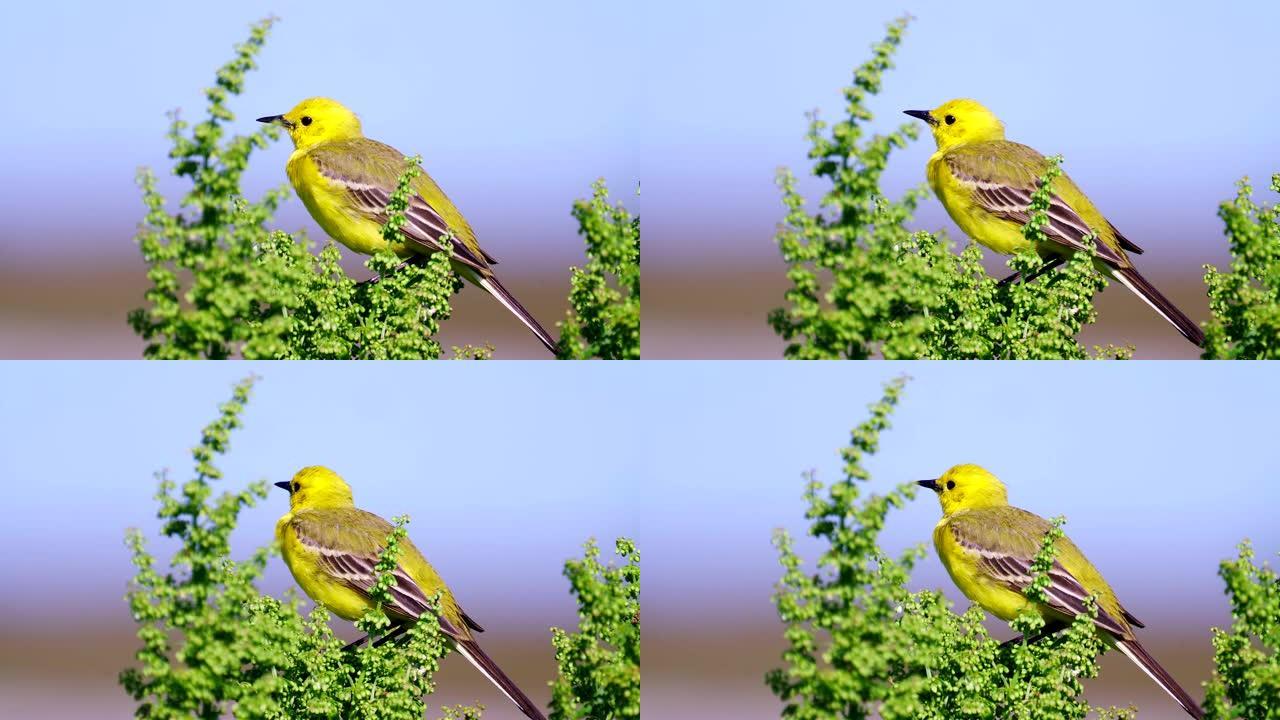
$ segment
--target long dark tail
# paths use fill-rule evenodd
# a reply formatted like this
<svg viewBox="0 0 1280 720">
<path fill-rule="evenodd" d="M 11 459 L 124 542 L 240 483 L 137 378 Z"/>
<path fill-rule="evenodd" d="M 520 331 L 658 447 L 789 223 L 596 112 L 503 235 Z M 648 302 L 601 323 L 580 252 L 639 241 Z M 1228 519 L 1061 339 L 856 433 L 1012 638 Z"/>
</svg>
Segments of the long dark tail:
<svg viewBox="0 0 1280 720">
<path fill-rule="evenodd" d="M 474 640 L 462 640 L 454 638 L 455 649 L 466 658 L 513 702 L 530 720 L 547 720 L 542 712 L 497 665 L 480 647 Z"/>
<path fill-rule="evenodd" d="M 1145 301 L 1159 314 L 1176 328 L 1185 338 L 1199 347 L 1204 346 L 1204 335 L 1201 329 L 1133 268 L 1112 268 L 1113 276 L 1139 297 Z"/>
<path fill-rule="evenodd" d="M 1203 719 L 1203 711 L 1196 702 L 1150 654 L 1146 650 L 1142 645 L 1135 640 L 1116 640 L 1116 646 L 1155 681 L 1192 717 L 1198 720 Z"/>
<path fill-rule="evenodd" d="M 501 283 L 496 276 L 490 276 L 486 278 L 477 278 L 476 282 L 493 296 L 531 330 L 552 354 L 557 353 L 557 342 L 522 305 Z"/>
</svg>

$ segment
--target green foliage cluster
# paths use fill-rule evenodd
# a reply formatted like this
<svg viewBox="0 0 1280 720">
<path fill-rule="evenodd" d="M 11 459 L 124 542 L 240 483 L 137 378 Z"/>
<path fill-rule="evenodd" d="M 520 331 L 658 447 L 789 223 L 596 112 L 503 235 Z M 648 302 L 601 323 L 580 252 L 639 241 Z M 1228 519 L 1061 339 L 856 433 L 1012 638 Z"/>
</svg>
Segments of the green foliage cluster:
<svg viewBox="0 0 1280 720">
<path fill-rule="evenodd" d="M 619 566 L 605 566 L 599 561 L 600 551 L 593 540 L 586 543 L 584 559 L 567 561 L 564 572 L 579 603 L 579 632 L 571 633 L 559 628 L 551 628 L 560 675 L 552 685 L 550 720 L 637 720 L 640 716 L 640 581 L 639 552 L 632 540 L 621 538 L 615 542 L 615 552 L 625 563 Z"/>
<path fill-rule="evenodd" d="M 814 175 L 831 181 L 818 213 L 809 213 L 791 172 L 783 169 L 778 178 L 787 214 L 776 239 L 789 269 L 785 306 L 770 312 L 769 324 L 788 343 L 784 355 L 791 359 L 866 358 L 879 354 L 888 359 L 1002 359 L 1085 358 L 1090 354 L 1074 340 L 1081 328 L 1097 319 L 1091 299 L 1106 285 L 1087 255 L 1079 254 L 1063 268 L 1029 283 L 1000 284 L 985 273 L 981 248 L 973 242 L 958 255 L 944 236 L 906 230 L 920 201 L 928 192 L 922 185 L 893 200 L 886 197 L 879 186 L 891 152 L 917 138 L 919 125 L 910 122 L 885 135 L 865 135 L 873 115 L 866 107 L 868 96 L 877 94 L 910 19 L 903 18 L 889 25 L 886 37 L 873 48 L 873 57 L 854 72 L 853 85 L 844 89 L 846 116 L 830 128 L 812 112 L 808 134 Z M 1008 260 L 1009 267 L 1025 276 L 1041 267 L 1042 261 L 1030 250 Z M 1128 357 L 1129 350 L 1110 348 L 1095 353 L 1104 357 Z M 1040 233 L 1034 218 L 1026 233 Z"/>
<path fill-rule="evenodd" d="M 579 223 L 579 232 L 586 239 L 588 262 L 583 268 L 571 268 L 570 312 L 562 323 L 558 357 L 562 359 L 640 359 L 640 218 L 630 214 L 621 203 L 610 204 L 606 185 L 602 179 L 593 183 L 593 199 L 576 201 L 572 213 Z"/>
<path fill-rule="evenodd" d="M 1213 319 L 1205 327 L 1206 339 L 1204 357 L 1210 359 L 1280 359 L 1280 208 L 1276 204 L 1260 207 L 1252 200 L 1252 189 L 1246 177 L 1239 184 L 1236 198 L 1220 205 L 1219 214 L 1225 224 L 1233 259 L 1228 273 L 1209 265 L 1205 265 L 1205 276 Z M 1280 194 L 1280 173 L 1271 177 L 1271 190 Z"/>
<path fill-rule="evenodd" d="M 940 592 L 929 590 L 911 593 L 905 587 L 916 564 L 926 553 L 922 545 L 911 547 L 897 557 L 889 557 L 876 542 L 889 512 L 915 497 L 916 485 L 904 482 L 885 495 L 863 495 L 862 484 L 870 478 L 863 460 L 875 452 L 905 383 L 901 379 L 888 384 L 880 401 L 871 406 L 871 417 L 852 431 L 850 445 L 841 451 L 845 466 L 842 480 L 826 487 L 809 473 L 805 491 L 809 532 L 823 546 L 814 571 L 806 570 L 789 533 L 779 529 L 773 537 L 784 572 L 773 597 L 785 629 L 784 667 L 770 671 L 765 681 L 785 705 L 784 716 L 796 720 L 879 717 L 884 719 L 1005 718 L 1036 719 L 1083 718 L 1091 708 L 1078 700 L 1082 679 L 1095 675 L 1101 643 L 1088 616 L 1079 618 L 1066 631 L 1031 642 L 1019 641 L 1002 647 L 983 629 L 984 612 L 976 606 L 957 616 Z M 1034 637 L 1044 624 L 1039 616 L 1028 612 L 1011 624 L 1026 637 Z M 1052 566 L 1054 533 L 1045 538 L 1035 566 L 1043 574 Z M 1131 717 L 1131 711 L 1107 709 L 1105 717 Z"/>
<path fill-rule="evenodd" d="M 264 547 L 239 564 L 229 563 L 229 536 L 240 511 L 266 496 L 266 485 L 261 480 L 240 493 L 224 493 L 215 499 L 210 482 L 222 476 L 213 463 L 214 456 L 226 450 L 231 430 L 239 426 L 239 416 L 252 384 L 247 381 L 236 387 L 232 400 L 222 407 L 220 417 L 204 429 L 201 442 L 194 450 L 195 476 L 178 490 L 175 482 L 162 473 L 157 497 L 162 535 L 182 543 L 165 570 L 158 569 L 140 531 L 132 529 L 126 535 L 137 571 L 127 598 L 142 646 L 135 656 L 142 666 L 125 670 L 119 678 L 126 691 L 139 702 L 136 717 L 221 717 L 231 701 L 241 701 L 244 689 L 239 682 L 241 655 L 255 644 L 243 622 L 243 605 L 257 597 L 251 583 L 262 574 L 269 552 Z M 230 699 L 224 687 L 234 687 Z"/>
<path fill-rule="evenodd" d="M 275 548 L 270 543 L 254 550 L 245 561 L 231 561 L 230 537 L 241 511 L 267 496 L 266 482 L 257 481 L 241 492 L 215 494 L 214 483 L 223 477 L 213 461 L 228 450 L 231 430 L 237 429 L 254 380 L 239 383 L 217 419 L 205 428 L 194 452 L 195 475 L 181 486 L 162 473 L 157 496 L 162 536 L 178 547 L 165 567 L 159 564 L 139 530 L 128 530 L 127 538 L 136 572 L 126 596 L 141 645 L 135 655 L 138 664 L 121 672 L 120 683 L 137 703 L 135 718 L 234 718 L 243 719 L 343 718 L 367 720 L 421 720 L 439 662 L 451 647 L 434 616 L 427 616 L 390 642 L 371 642 L 349 651 L 329 627 L 330 614 L 320 606 L 303 618 L 295 593 L 283 601 L 261 594 L 255 586 Z M 578 598 L 582 627 L 578 634 L 556 630 L 552 640 L 562 675 L 556 682 L 555 706 L 564 718 L 636 718 L 639 704 L 638 552 L 630 541 L 618 540 L 618 552 L 629 562 L 624 568 L 601 568 L 595 546 L 589 543 L 587 559 L 565 566 Z M 397 558 L 404 540 L 407 517 L 398 517 L 376 565 L 380 577 L 370 595 L 388 600 Z M 356 622 L 371 637 L 389 637 L 390 620 L 377 608 Z M 458 706 L 440 709 L 446 719 L 477 720 L 480 707 Z"/>
<path fill-rule="evenodd" d="M 1240 545 L 1237 559 L 1222 562 L 1219 569 L 1230 599 L 1233 623 L 1229 632 L 1213 627 L 1216 671 L 1208 684 L 1205 706 L 1206 718 L 1280 718 L 1280 623 L 1280 579 L 1271 567 L 1254 565 L 1252 546 L 1246 541 Z"/>
<path fill-rule="evenodd" d="M 263 358 L 366 359 L 438 357 L 441 347 L 431 338 L 450 313 L 449 299 L 459 286 L 443 253 L 420 265 L 404 265 L 389 251 L 370 258 L 366 263 L 382 282 L 358 283 L 345 275 L 337 246 L 331 240 L 317 256 L 310 241 L 266 228 L 289 189 L 281 186 L 252 202 L 245 200 L 240 183 L 251 153 L 278 136 L 276 128 L 267 126 L 251 134 L 223 138 L 235 117 L 227 107 L 228 96 L 239 95 L 273 22 L 270 18 L 253 26 L 249 40 L 236 48 L 235 58 L 218 70 L 215 86 L 206 90 L 207 118 L 191 128 L 175 112 L 169 132 L 175 174 L 192 182 L 177 211 L 170 212 L 152 171 L 143 169 L 137 174 L 147 212 L 137 237 L 148 271 L 147 307 L 131 311 L 128 322 L 148 344 L 143 355 L 149 358 Z"/>
</svg>

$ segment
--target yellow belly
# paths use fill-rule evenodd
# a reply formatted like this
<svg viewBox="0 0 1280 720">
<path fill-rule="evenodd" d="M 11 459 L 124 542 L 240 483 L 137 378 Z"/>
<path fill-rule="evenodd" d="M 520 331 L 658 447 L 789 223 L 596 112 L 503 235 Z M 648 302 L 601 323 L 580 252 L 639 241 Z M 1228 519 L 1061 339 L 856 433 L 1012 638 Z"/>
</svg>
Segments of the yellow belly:
<svg viewBox="0 0 1280 720">
<path fill-rule="evenodd" d="M 287 174 L 295 191 L 312 217 L 329 236 L 355 252 L 367 255 L 373 254 L 389 246 L 382 236 L 382 225 L 366 217 L 357 210 L 350 207 L 346 190 L 323 176 L 309 159 L 304 151 L 294 151 L 287 164 Z M 413 253 L 402 244 L 398 244 L 391 249 L 401 257 L 407 257 Z"/>
<path fill-rule="evenodd" d="M 974 240 L 998 253 L 1008 255 L 1018 253 L 1030 245 L 1023 235 L 1021 225 L 997 217 L 978 206 L 969 187 L 956 180 L 942 160 L 940 152 L 930 159 L 927 170 L 928 179 L 931 187 L 950 216 L 965 234 Z"/>
<path fill-rule="evenodd" d="M 934 528 L 934 542 L 938 555 L 953 581 L 966 597 L 1000 619 L 1010 621 L 1032 603 L 1021 593 L 1009 589 L 991 580 L 978 570 L 979 556 L 967 550 L 956 541 L 951 531 L 946 528 L 946 518 Z"/>
</svg>

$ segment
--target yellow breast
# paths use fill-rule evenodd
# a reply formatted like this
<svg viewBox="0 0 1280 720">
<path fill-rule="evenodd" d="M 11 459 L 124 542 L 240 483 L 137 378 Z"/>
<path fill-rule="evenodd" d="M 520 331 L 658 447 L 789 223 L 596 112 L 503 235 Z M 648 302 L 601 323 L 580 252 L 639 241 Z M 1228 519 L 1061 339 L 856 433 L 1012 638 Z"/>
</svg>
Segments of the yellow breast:
<svg viewBox="0 0 1280 720">
<path fill-rule="evenodd" d="M 357 253 L 371 255 L 389 246 L 382 236 L 382 225 L 361 214 L 353 205 L 345 187 L 321 174 L 315 164 L 308 156 L 307 150 L 297 150 L 290 156 L 286 168 L 287 174 L 295 191 L 312 217 L 329 236 Z M 394 248 L 398 255 L 404 257 L 413 254 L 402 246 Z"/>
<path fill-rule="evenodd" d="M 1031 603 L 1023 594 L 1009 589 L 993 581 L 979 570 L 979 555 L 956 542 L 954 535 L 947 526 L 948 520 L 945 518 L 935 526 L 933 537 L 938 556 L 954 582 L 969 599 L 1000 619 L 1010 621 Z"/>
<path fill-rule="evenodd" d="M 339 582 L 334 581 L 319 565 L 317 552 L 302 544 L 289 525 L 293 515 L 289 513 L 279 519 L 276 528 L 276 536 L 284 560 L 298 584 L 311 599 L 343 619 L 352 620 L 360 618 L 371 608 L 371 604 L 364 595 Z"/>
<path fill-rule="evenodd" d="M 978 205 L 969 186 L 956 179 L 943 159 L 944 151 L 939 151 L 932 156 L 927 166 L 927 175 L 931 188 L 951 217 L 965 234 L 974 240 L 998 253 L 1007 255 L 1017 253 L 1029 245 L 1022 233 L 1022 226 L 991 214 Z"/>
</svg>

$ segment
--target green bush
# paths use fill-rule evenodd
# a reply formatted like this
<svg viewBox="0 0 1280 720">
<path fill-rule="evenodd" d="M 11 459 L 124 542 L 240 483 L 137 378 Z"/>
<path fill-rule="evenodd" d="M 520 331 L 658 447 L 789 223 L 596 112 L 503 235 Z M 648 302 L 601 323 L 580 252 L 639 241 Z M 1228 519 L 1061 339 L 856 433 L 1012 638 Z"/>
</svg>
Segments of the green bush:
<svg viewBox="0 0 1280 720">
<path fill-rule="evenodd" d="M 1092 709 L 1080 699 L 1083 679 L 1097 675 L 1097 656 L 1104 648 L 1087 616 L 1078 617 L 1067 630 L 1032 643 L 1015 642 L 1003 648 L 983 628 L 984 611 L 975 605 L 957 616 L 938 590 L 907 591 L 911 573 L 926 551 L 919 544 L 892 558 L 877 543 L 890 511 L 915 498 L 916 484 L 904 482 L 885 494 L 863 495 L 870 476 L 863 464 L 866 456 L 875 453 L 905 384 L 900 379 L 887 385 L 882 399 L 871 407 L 871 417 L 852 431 L 850 445 L 842 450 L 844 477 L 827 487 L 809 473 L 804 495 L 810 535 L 818 539 L 822 549 L 813 568 L 806 568 L 790 534 L 780 529 L 773 535 L 784 573 L 773 594 L 787 644 L 781 667 L 769 672 L 765 681 L 785 705 L 783 716 L 795 720 L 841 718 L 1015 718 L 1030 719 L 1083 718 Z M 1280 586 L 1273 572 L 1252 567 L 1246 546 L 1239 561 L 1222 564 L 1237 623 L 1231 633 L 1215 631 L 1218 670 L 1209 686 L 1208 717 L 1276 717 L 1280 710 L 1280 668 L 1275 653 L 1280 634 Z M 1044 540 L 1034 565 L 1044 584 L 1061 518 Z M 1044 620 L 1027 613 L 1009 624 L 1025 636 L 1034 636 Z M 1093 708 L 1101 717 L 1133 718 L 1136 709 Z"/>
<path fill-rule="evenodd" d="M 1231 605 L 1233 624 L 1229 632 L 1213 627 L 1213 643 L 1215 651 L 1215 672 L 1207 687 L 1206 716 L 1210 718 L 1280 718 L 1280 623 L 1280 579 L 1269 566 L 1258 567 L 1253 562 L 1253 551 L 1249 541 L 1240 544 L 1237 560 L 1222 561 L 1218 573 L 1224 580 Z"/>
<path fill-rule="evenodd" d="M 266 482 L 257 481 L 240 491 L 215 494 L 214 483 L 223 478 L 213 461 L 227 450 L 253 383 L 250 379 L 239 384 L 193 451 L 195 474 L 181 485 L 162 473 L 156 498 L 162 534 L 176 549 L 165 567 L 158 564 L 140 530 L 130 530 L 126 535 L 136 569 L 127 597 L 141 645 L 135 654 L 137 665 L 121 672 L 120 683 L 137 703 L 135 718 L 303 718 L 422 719 L 439 661 L 451 648 L 433 615 L 414 625 L 403 641 L 347 651 L 329 627 L 330 614 L 319 606 L 305 617 L 298 613 L 300 600 L 291 590 L 284 601 L 260 594 L 256 585 L 275 549 L 271 543 L 254 549 L 245 560 L 232 561 L 230 537 L 241 511 L 267 496 Z M 637 552 L 629 540 L 618 540 L 618 550 L 629 562 L 623 569 L 602 569 L 593 543 L 585 560 L 565 565 L 583 622 L 578 634 L 556 629 L 551 642 L 561 668 L 552 705 L 566 718 L 584 717 L 574 708 L 589 708 L 597 718 L 635 718 L 638 713 L 638 623 L 639 568 Z M 377 565 L 381 578 L 372 594 L 387 593 L 408 518 L 398 517 Z M 387 629 L 390 621 L 378 609 L 356 622 L 361 630 L 377 637 Z M 441 708 L 445 718 L 479 718 L 481 707 Z"/>
<path fill-rule="evenodd" d="M 579 633 L 570 633 L 558 628 L 551 628 L 560 675 L 552 685 L 551 720 L 637 720 L 640 716 L 640 582 L 639 553 L 632 540 L 618 539 L 615 546 L 617 555 L 626 563 L 619 567 L 601 565 L 598 548 L 593 540 L 586 543 L 584 560 L 567 562 L 564 572 L 579 603 Z"/>
<path fill-rule="evenodd" d="M 145 307 L 130 312 L 129 324 L 146 343 L 143 357 L 165 359 L 243 357 L 247 359 L 404 359 L 441 357 L 442 349 L 434 337 L 451 314 L 450 297 L 463 286 L 444 252 L 432 254 L 425 262 L 406 264 L 386 250 L 364 261 L 378 281 L 356 282 L 341 268 L 339 246 L 329 239 L 317 255 L 307 237 L 268 229 L 281 202 L 293 193 L 286 185 L 273 189 L 255 201 L 245 200 L 240 181 L 253 152 L 279 136 L 277 128 L 267 125 L 248 135 L 224 136 L 235 117 L 227 106 L 228 97 L 239 94 L 274 21 L 269 18 L 253 26 L 249 40 L 237 47 L 234 59 L 218 70 L 214 87 L 206 89 L 207 117 L 192 128 L 174 112 L 168 135 L 176 175 L 192 183 L 176 211 L 170 211 L 151 170 L 137 172 L 147 213 L 136 237 L 149 272 Z M 573 269 L 571 302 L 575 313 L 566 321 L 567 357 L 639 357 L 639 223 L 619 207 L 608 207 L 602 182 L 597 184 L 595 201 L 575 204 L 574 212 L 587 236 L 590 257 L 584 270 Z M 404 203 L 392 210 L 383 234 L 398 241 Z M 492 346 L 452 348 L 454 358 L 492 357 Z M 416 158 L 408 163 L 400 185 L 403 194 L 419 169 Z M 608 286 L 607 273 L 615 276 L 620 290 Z"/>
<path fill-rule="evenodd" d="M 570 312 L 561 325 L 559 357 L 563 359 L 640 359 L 640 218 L 629 214 L 620 203 L 611 205 L 603 179 L 593 183 L 593 196 L 590 201 L 578 200 L 572 210 L 587 244 L 588 262 L 584 268 L 571 268 Z"/>
<path fill-rule="evenodd" d="M 1260 207 L 1253 202 L 1251 186 L 1246 178 L 1239 183 L 1236 200 L 1222 203 L 1218 212 L 1225 224 L 1233 258 L 1230 271 L 1225 273 L 1210 265 L 1205 265 L 1205 276 L 1213 319 L 1206 326 L 1205 359 L 1280 359 L 1280 211 L 1276 204 Z M 1280 173 L 1271 177 L 1271 190 L 1280 194 Z"/>
</svg>

